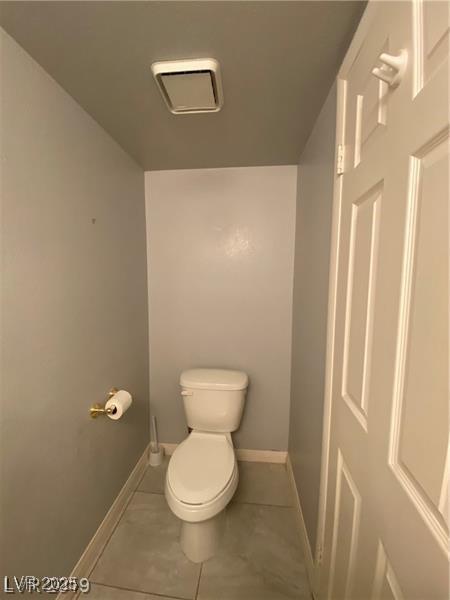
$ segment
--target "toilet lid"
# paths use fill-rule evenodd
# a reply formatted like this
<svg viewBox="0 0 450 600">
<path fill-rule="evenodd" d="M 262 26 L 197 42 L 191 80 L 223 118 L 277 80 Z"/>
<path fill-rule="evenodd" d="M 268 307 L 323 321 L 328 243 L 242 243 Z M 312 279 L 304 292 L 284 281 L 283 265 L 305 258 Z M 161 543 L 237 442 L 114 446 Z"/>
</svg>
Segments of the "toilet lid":
<svg viewBox="0 0 450 600">
<path fill-rule="evenodd" d="M 203 504 L 213 499 L 224 489 L 232 476 L 235 464 L 235 458 L 233 448 L 225 434 L 213 434 L 192 432 L 185 441 L 180 444 L 174 452 L 169 463 L 167 476 L 169 485 L 177 498 L 183 502 L 190 504 Z"/>
</svg>

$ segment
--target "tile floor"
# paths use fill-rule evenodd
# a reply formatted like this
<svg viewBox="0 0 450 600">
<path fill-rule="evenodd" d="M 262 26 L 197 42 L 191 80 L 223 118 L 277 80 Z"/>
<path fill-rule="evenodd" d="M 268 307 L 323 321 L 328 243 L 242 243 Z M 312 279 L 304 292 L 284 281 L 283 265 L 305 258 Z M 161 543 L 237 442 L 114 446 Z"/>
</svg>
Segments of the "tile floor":
<svg viewBox="0 0 450 600">
<path fill-rule="evenodd" d="M 91 582 L 90 600 L 311 600 L 285 465 L 239 462 L 240 483 L 232 502 L 228 505 L 226 531 L 218 554 L 202 564 L 191 563 L 183 554 L 178 543 L 179 523 L 167 506 L 164 495 L 164 481 L 168 457 L 163 466 L 148 468 L 89 578 Z"/>
</svg>

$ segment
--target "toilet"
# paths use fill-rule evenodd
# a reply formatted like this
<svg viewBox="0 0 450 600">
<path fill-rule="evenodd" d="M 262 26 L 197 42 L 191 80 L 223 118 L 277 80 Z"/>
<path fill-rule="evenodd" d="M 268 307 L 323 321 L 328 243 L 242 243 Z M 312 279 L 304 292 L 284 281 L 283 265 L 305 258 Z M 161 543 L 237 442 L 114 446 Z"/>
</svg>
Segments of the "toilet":
<svg viewBox="0 0 450 600">
<path fill-rule="evenodd" d="M 237 487 L 239 476 L 231 435 L 240 425 L 249 380 L 245 372 L 221 369 L 193 369 L 182 372 L 180 379 L 181 392 L 187 424 L 192 431 L 188 436 L 175 450 L 169 462 L 165 483 L 165 496 L 171 510 L 181 521 L 180 544 L 185 555 L 193 562 L 203 562 L 214 555 L 219 544 L 225 520 L 225 510 Z"/>
</svg>

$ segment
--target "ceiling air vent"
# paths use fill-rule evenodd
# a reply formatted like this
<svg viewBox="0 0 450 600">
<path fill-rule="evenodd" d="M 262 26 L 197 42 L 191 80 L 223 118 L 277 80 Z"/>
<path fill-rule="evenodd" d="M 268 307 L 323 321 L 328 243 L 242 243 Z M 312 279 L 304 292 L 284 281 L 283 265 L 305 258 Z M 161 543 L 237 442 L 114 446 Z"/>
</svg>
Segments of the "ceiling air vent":
<svg viewBox="0 0 450 600">
<path fill-rule="evenodd" d="M 168 109 L 175 114 L 214 112 L 219 111 L 223 104 L 223 96 L 219 63 L 214 59 L 193 59 L 191 60 L 184 60 L 157 62 L 152 64 L 151 69 Z"/>
</svg>

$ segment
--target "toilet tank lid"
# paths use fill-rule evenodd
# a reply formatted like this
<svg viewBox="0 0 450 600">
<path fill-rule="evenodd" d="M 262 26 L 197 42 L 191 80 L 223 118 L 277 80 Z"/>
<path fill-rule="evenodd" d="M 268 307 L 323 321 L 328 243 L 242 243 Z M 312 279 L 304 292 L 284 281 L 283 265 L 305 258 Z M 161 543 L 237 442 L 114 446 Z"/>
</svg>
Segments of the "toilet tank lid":
<svg viewBox="0 0 450 600">
<path fill-rule="evenodd" d="M 225 390 L 242 390 L 247 388 L 248 384 L 248 376 L 245 372 L 223 369 L 218 369 L 202 368 L 200 369 L 191 369 L 182 372 L 180 378 L 180 385 L 184 387 L 196 389 Z"/>
</svg>

